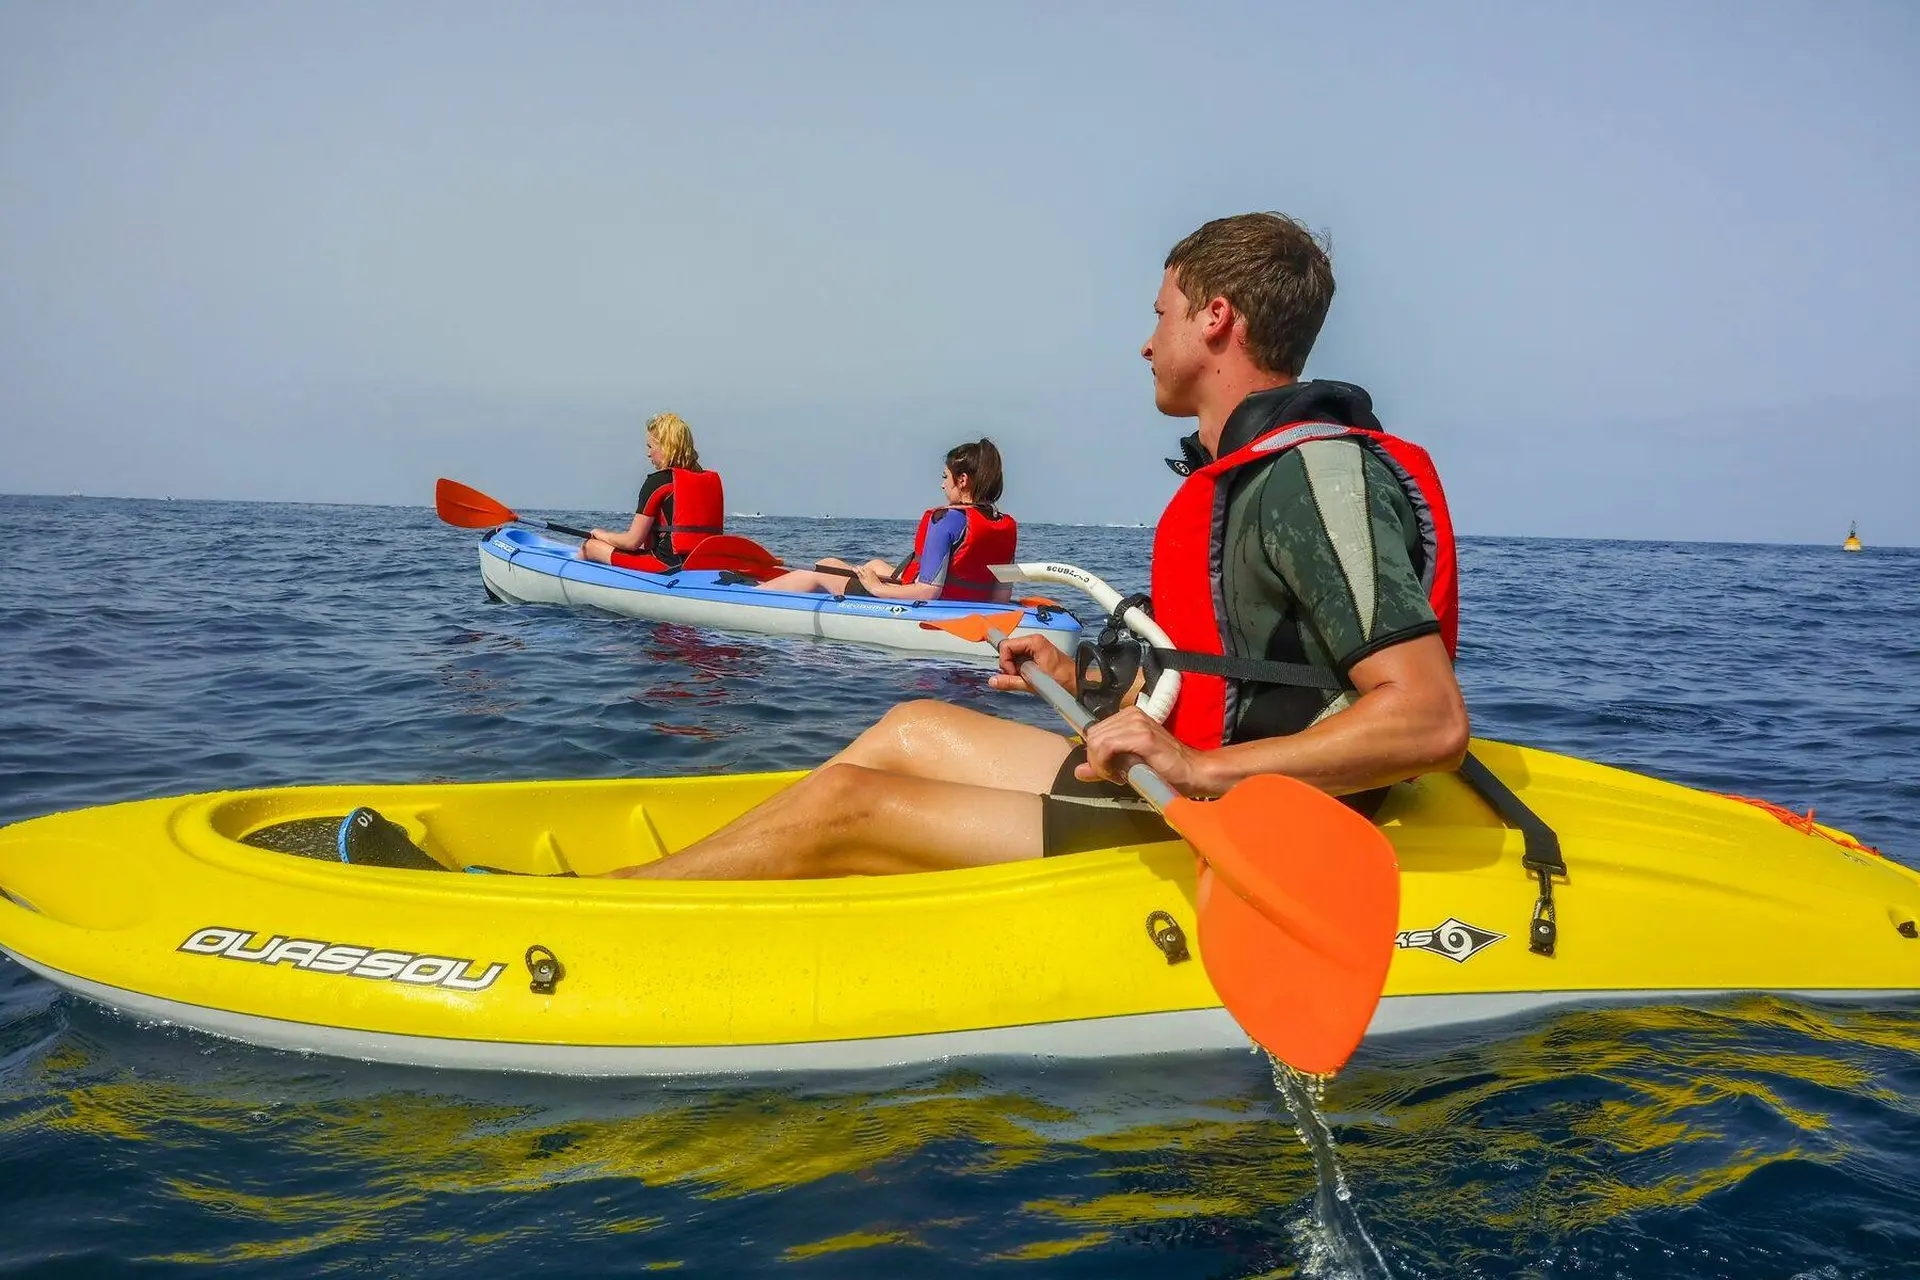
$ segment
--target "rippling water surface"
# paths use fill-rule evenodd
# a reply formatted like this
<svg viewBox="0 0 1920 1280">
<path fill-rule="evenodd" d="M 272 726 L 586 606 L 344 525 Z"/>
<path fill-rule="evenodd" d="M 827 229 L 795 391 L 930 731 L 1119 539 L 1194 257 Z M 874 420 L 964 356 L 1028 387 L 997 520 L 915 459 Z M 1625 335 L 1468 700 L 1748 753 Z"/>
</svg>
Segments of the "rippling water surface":
<svg viewBox="0 0 1920 1280">
<path fill-rule="evenodd" d="M 0 1275 L 162 1274 L 213 1262 L 235 1275 L 739 1274 L 1288 1276 L 1339 1272 L 1314 1209 L 1315 1171 L 1259 1057 L 1237 1054 L 1095 1064 L 975 1063 L 873 1075 L 661 1083 L 553 1080 L 388 1068 L 267 1052 L 103 1015 L 0 960 Z M 937 697 L 1049 724 L 1044 710 L 986 691 L 981 672 L 853 648 L 702 632 L 566 610 L 489 605 L 480 591 L 472 539 L 418 509 L 0 498 L 17 543 L 0 572 L 0 822 L 109 801 L 211 788 L 338 780 L 488 779 L 752 770 L 816 763 L 901 697 Z M 1920 1009 L 1744 999 L 1707 1008 L 1574 1012 L 1365 1047 L 1325 1095 L 1359 1218 L 1396 1276 L 1908 1276 L 1920 1270 Z M 1807 809 L 1911 864 L 1920 863 L 1920 551 L 1503 540 L 1464 546 L 1464 680 L 1479 732 Z M 789 556 L 894 552 L 912 533 L 905 522 L 767 520 L 740 526 Z M 1036 527 L 1026 549 L 1082 563 L 1123 587 L 1144 586 L 1147 530 Z"/>
</svg>

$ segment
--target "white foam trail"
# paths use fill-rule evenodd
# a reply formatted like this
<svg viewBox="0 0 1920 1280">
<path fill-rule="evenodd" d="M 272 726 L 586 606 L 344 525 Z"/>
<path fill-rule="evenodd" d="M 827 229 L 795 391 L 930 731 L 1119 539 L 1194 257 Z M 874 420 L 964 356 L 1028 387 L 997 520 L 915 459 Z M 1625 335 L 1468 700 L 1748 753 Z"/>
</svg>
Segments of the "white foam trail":
<svg viewBox="0 0 1920 1280">
<path fill-rule="evenodd" d="M 1304 1075 L 1269 1055 L 1275 1086 L 1291 1115 L 1303 1143 L 1309 1148 L 1315 1168 L 1317 1184 L 1313 1217 L 1302 1233 L 1307 1255 L 1302 1261 L 1305 1275 L 1338 1277 L 1342 1280 L 1392 1279 L 1392 1272 L 1360 1221 L 1351 1201 L 1351 1190 L 1337 1156 L 1333 1134 L 1317 1108 L 1324 1095 L 1325 1077 Z"/>
</svg>

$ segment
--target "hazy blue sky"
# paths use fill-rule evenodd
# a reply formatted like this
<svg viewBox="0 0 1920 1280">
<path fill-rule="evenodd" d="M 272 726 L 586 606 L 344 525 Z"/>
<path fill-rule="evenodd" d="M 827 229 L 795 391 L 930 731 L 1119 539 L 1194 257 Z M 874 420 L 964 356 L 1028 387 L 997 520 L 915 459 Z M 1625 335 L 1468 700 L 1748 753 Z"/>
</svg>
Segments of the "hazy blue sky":
<svg viewBox="0 0 1920 1280">
<path fill-rule="evenodd" d="M 1152 521 L 1174 481 L 1158 460 L 1189 425 L 1157 416 L 1138 351 L 1165 250 L 1207 217 L 1277 207 L 1331 233 L 1340 293 L 1308 373 L 1367 384 L 1388 423 L 1436 453 L 1466 533 L 1836 541 L 1855 518 L 1869 542 L 1920 542 L 1920 3 L 969 4 L 93 3 L 0 1 L 0 490 L 425 503 L 436 475 L 461 477 L 516 505 L 621 510 L 645 470 L 639 424 L 661 407 L 687 415 L 737 510 L 900 515 L 934 502 L 940 451 L 984 431 L 1009 455 L 1008 507 L 1027 519 Z"/>
</svg>

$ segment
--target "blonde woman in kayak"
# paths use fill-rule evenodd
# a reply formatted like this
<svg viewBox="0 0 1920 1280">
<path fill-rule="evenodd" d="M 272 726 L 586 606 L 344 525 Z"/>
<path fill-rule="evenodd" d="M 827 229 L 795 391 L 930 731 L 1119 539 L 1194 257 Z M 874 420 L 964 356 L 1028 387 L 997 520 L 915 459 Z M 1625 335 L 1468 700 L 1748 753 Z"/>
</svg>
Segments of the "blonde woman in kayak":
<svg viewBox="0 0 1920 1280">
<path fill-rule="evenodd" d="M 992 578 L 987 566 L 1013 561 L 1017 545 L 1017 521 L 994 507 L 1004 490 L 1001 454 L 990 438 L 956 446 L 947 453 L 942 474 L 943 505 L 928 510 L 921 518 L 912 552 L 900 567 L 877 558 L 857 567 L 837 558 L 822 559 L 814 569 L 791 571 L 760 584 L 762 589 L 908 600 L 935 599 L 987 601 L 1007 598 L 1008 590 Z"/>
<path fill-rule="evenodd" d="M 706 536 L 723 532 L 724 496 L 719 476 L 701 467 L 691 428 L 679 415 L 669 412 L 656 415 L 646 423 L 647 455 L 654 468 L 639 491 L 633 520 L 623 533 L 596 528 L 581 548 L 582 558 L 599 563 L 654 572 L 675 570 L 691 547 Z"/>
</svg>

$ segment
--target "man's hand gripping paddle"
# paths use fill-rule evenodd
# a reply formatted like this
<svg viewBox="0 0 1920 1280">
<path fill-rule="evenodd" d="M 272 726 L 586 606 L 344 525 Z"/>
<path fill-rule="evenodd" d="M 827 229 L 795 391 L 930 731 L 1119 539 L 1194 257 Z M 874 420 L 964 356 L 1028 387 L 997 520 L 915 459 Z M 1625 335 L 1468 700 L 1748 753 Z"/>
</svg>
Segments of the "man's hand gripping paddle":
<svg viewBox="0 0 1920 1280">
<path fill-rule="evenodd" d="M 1319 789 L 1289 777 L 1265 774 L 1242 780 L 1216 801 L 1181 797 L 1146 764 L 1135 762 L 1126 780 L 1190 844 L 1199 860 L 1196 888 L 1199 948 L 1209 977 L 1227 1010 L 1259 1045 L 1298 1071 L 1329 1074 L 1345 1063 L 1361 1041 L 1382 993 L 1398 923 L 1398 866 L 1392 845 L 1372 823 Z M 1016 611 L 920 624 L 998 648 L 1023 617 Z M 1020 674 L 1076 731 L 1083 732 L 1094 719 L 1061 685 L 1030 661 L 1020 663 Z M 1086 586 L 1071 575 L 1047 579 Z"/>
<path fill-rule="evenodd" d="M 488 528 L 510 523 L 529 524 L 566 535 L 584 539 L 591 536 L 591 531 L 542 520 L 523 517 L 484 493 L 448 478 L 440 478 L 435 485 L 436 508 L 439 519 L 451 525 L 464 528 Z"/>
</svg>

